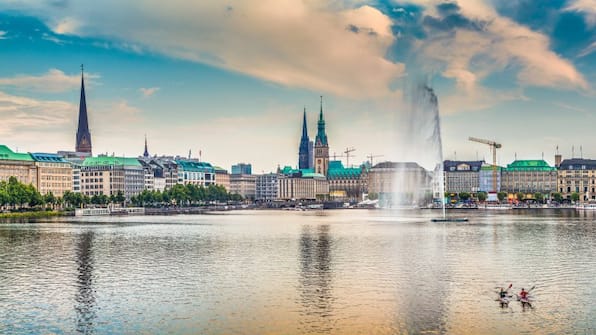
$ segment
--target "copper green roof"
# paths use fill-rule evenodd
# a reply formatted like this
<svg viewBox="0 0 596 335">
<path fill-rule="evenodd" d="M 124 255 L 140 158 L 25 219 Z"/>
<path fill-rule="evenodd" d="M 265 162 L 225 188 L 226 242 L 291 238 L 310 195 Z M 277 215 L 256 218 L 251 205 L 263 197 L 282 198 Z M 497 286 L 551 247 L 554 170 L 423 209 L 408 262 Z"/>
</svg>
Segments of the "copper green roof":
<svg viewBox="0 0 596 335">
<path fill-rule="evenodd" d="M 333 160 L 329 162 L 329 166 L 327 174 L 328 179 L 359 179 L 362 172 L 362 169 L 359 167 L 345 168 L 341 162 L 337 160 Z"/>
<path fill-rule="evenodd" d="M 176 160 L 176 163 L 181 167 L 183 171 L 196 172 L 214 172 L 214 170 L 213 166 L 209 163 L 205 162 L 201 162 L 190 160 Z"/>
<path fill-rule="evenodd" d="M 30 154 L 22 153 L 16 153 L 11 150 L 6 146 L 4 145 L 0 145 L 0 160 L 8 160 L 29 161 L 33 161 L 33 159 Z"/>
<path fill-rule="evenodd" d="M 557 168 L 549 166 L 544 160 L 517 160 L 512 163 L 507 165 L 506 171 L 555 171 Z"/>
<path fill-rule="evenodd" d="M 302 178 L 323 178 L 324 180 L 325 176 L 323 174 L 311 172 L 303 172 L 302 174 Z"/>
<path fill-rule="evenodd" d="M 82 166 L 86 167 L 101 166 L 110 166 L 114 165 L 131 166 L 136 166 L 141 167 L 141 165 L 138 160 L 139 159 L 133 158 L 122 157 L 104 156 L 99 156 L 97 157 L 87 157 L 83 162 Z"/>
<path fill-rule="evenodd" d="M 493 166 L 491 165 L 485 165 L 481 166 L 481 171 L 493 171 Z M 503 170 L 503 167 L 499 166 L 497 166 L 497 171 L 499 171 Z"/>
<path fill-rule="evenodd" d="M 31 156 L 35 161 L 40 162 L 63 163 L 69 163 L 63 157 L 56 154 L 48 153 L 31 153 Z"/>
<path fill-rule="evenodd" d="M 298 173 L 302 173 L 302 175 L 310 173 L 314 173 L 314 169 L 293 169 L 292 167 L 288 166 L 284 166 L 284 167 L 281 171 L 282 174 L 286 175 L 290 175 Z"/>
</svg>

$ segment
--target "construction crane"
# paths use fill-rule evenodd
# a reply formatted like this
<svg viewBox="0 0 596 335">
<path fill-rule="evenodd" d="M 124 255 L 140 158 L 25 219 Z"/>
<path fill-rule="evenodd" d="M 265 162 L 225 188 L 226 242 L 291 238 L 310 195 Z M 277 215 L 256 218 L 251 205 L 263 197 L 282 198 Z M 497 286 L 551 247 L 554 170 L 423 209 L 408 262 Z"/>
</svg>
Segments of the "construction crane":
<svg viewBox="0 0 596 335">
<path fill-rule="evenodd" d="M 374 158 L 378 157 L 382 157 L 385 155 L 374 155 L 371 153 L 370 155 L 366 156 L 370 161 L 371 168 L 373 165 L 374 167 L 373 160 Z"/>
<path fill-rule="evenodd" d="M 490 146 L 492 151 L 493 161 L 493 192 L 496 193 L 497 191 L 497 173 L 496 154 L 496 150 L 502 147 L 502 145 L 493 141 L 489 140 L 476 138 L 472 137 L 469 137 L 469 140 L 475 142 L 486 144 Z"/>
<path fill-rule="evenodd" d="M 344 152 L 346 156 L 346 167 L 349 167 L 349 157 L 351 156 L 350 153 L 355 151 L 355 148 L 351 147 L 353 148 L 346 148 L 346 150 Z"/>
</svg>

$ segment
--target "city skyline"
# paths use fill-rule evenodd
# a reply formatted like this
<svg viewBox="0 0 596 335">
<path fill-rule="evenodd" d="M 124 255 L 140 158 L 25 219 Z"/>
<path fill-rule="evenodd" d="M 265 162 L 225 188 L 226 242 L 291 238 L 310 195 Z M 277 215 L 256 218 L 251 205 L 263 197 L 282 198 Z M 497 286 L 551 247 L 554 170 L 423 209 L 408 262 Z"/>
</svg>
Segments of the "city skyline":
<svg viewBox="0 0 596 335">
<path fill-rule="evenodd" d="M 594 118 L 596 51 L 594 36 L 596 11 L 589 1 L 556 1 L 534 9 L 531 1 L 450 2 L 421 0 L 405 2 L 334 2 L 325 6 L 304 2 L 260 2 L 256 5 L 207 2 L 197 6 L 184 3 L 166 8 L 151 0 L 141 5 L 108 3 L 98 7 L 92 3 L 60 1 L 40 5 L 33 1 L 0 3 L 0 61 L 11 66 L 0 68 L 0 134 L 5 144 L 22 152 L 51 152 L 74 149 L 79 99 L 80 63 L 85 63 L 85 85 L 94 152 L 139 157 L 143 152 L 146 133 L 150 154 L 182 155 L 202 152 L 202 159 L 226 168 L 238 162 L 251 162 L 256 173 L 273 171 L 278 165 L 298 166 L 298 152 L 304 107 L 310 134 L 314 134 L 320 95 L 325 95 L 324 108 L 331 158 L 349 147 L 357 148 L 352 162 L 364 162 L 367 154 L 384 155 L 381 160 L 415 160 L 395 154 L 395 134 L 399 129 L 399 111 L 404 108 L 401 95 L 411 78 L 427 73 L 438 97 L 442 121 L 444 159 L 490 159 L 489 149 L 467 141 L 468 135 L 493 139 L 504 145 L 497 156 L 500 166 L 518 159 L 544 159 L 552 165 L 556 146 L 565 158 L 571 157 L 572 145 L 578 158 L 582 147 L 583 158 L 596 158 L 591 122 Z M 96 19 L 100 17 L 111 17 L 105 24 Z"/>
</svg>

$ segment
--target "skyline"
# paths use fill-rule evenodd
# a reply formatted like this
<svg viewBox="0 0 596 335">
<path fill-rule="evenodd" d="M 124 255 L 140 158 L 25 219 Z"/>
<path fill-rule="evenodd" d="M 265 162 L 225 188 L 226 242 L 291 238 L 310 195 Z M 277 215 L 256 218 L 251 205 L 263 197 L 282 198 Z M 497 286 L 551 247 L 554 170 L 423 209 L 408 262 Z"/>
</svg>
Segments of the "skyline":
<svg viewBox="0 0 596 335">
<path fill-rule="evenodd" d="M 399 130 L 399 110 L 403 110 L 402 91 L 414 77 L 427 74 L 440 102 L 444 159 L 470 160 L 491 158 L 488 147 L 468 142 L 468 136 L 490 138 L 504 145 L 497 155 L 500 166 L 517 159 L 544 159 L 552 165 L 556 146 L 565 158 L 570 158 L 573 145 L 577 156 L 582 145 L 584 158 L 596 158 L 595 136 L 590 127 L 595 115 L 596 10 L 592 0 L 556 1 L 536 7 L 532 1 L 451 2 L 420 0 L 387 2 L 339 1 L 323 5 L 310 2 L 272 2 L 221 4 L 215 1 L 194 5 L 183 3 L 165 8 L 155 1 L 133 4 L 56 1 L 40 5 L 33 1 L 0 3 L 0 62 L 12 65 L 0 68 L 0 135 L 2 143 L 21 152 L 51 152 L 74 149 L 80 80 L 79 65 L 85 64 L 86 95 L 94 152 L 137 157 L 143 153 L 146 133 L 150 155 L 203 153 L 201 159 L 226 168 L 239 162 L 252 163 L 255 173 L 272 171 L 279 165 L 297 166 L 303 111 L 306 107 L 309 134 L 314 135 L 320 95 L 324 95 L 324 110 L 331 155 L 355 146 L 353 162 L 364 162 L 367 154 L 384 155 L 381 160 L 414 160 L 396 155 L 395 133 Z M 110 17 L 110 22 L 97 21 L 98 17 Z"/>
</svg>

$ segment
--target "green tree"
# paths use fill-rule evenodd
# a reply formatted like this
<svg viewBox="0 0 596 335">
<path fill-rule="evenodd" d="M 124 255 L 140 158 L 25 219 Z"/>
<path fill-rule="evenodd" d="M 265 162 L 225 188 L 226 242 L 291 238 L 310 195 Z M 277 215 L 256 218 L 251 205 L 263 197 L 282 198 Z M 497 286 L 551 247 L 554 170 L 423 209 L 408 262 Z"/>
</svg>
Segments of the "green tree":
<svg viewBox="0 0 596 335">
<path fill-rule="evenodd" d="M 43 196 L 43 200 L 46 204 L 51 206 L 53 209 L 57 202 L 57 199 L 53 194 L 52 192 L 48 192 Z"/>
<path fill-rule="evenodd" d="M 499 202 L 503 202 L 507 197 L 507 193 L 505 192 L 499 192 L 497 193 L 497 197 L 499 201 Z"/>
<path fill-rule="evenodd" d="M 478 200 L 481 202 L 482 202 L 486 201 L 487 197 L 487 193 L 485 192 L 479 192 L 477 195 Z"/>
<path fill-rule="evenodd" d="M 466 192 L 460 192 L 458 195 L 459 199 L 462 201 L 467 201 L 471 197 L 470 193 Z"/>
<path fill-rule="evenodd" d="M 544 201 L 544 195 L 542 193 L 538 192 L 537 191 L 534 195 L 534 199 L 539 203 L 543 203 Z"/>
<path fill-rule="evenodd" d="M 574 202 L 578 202 L 580 198 L 580 196 L 578 192 L 573 192 L 571 195 L 571 200 Z"/>
<path fill-rule="evenodd" d="M 368 195 L 368 199 L 371 200 L 377 200 L 378 198 L 378 194 L 373 192 L 374 193 L 369 193 Z"/>
<path fill-rule="evenodd" d="M 561 202 L 563 198 L 561 193 L 555 192 L 553 193 L 552 194 L 552 199 L 558 203 L 562 203 Z"/>
<path fill-rule="evenodd" d="M 519 192 L 517 193 L 516 194 L 516 198 L 518 201 L 522 201 L 526 198 L 525 197 L 524 193 L 520 192 Z"/>
</svg>

